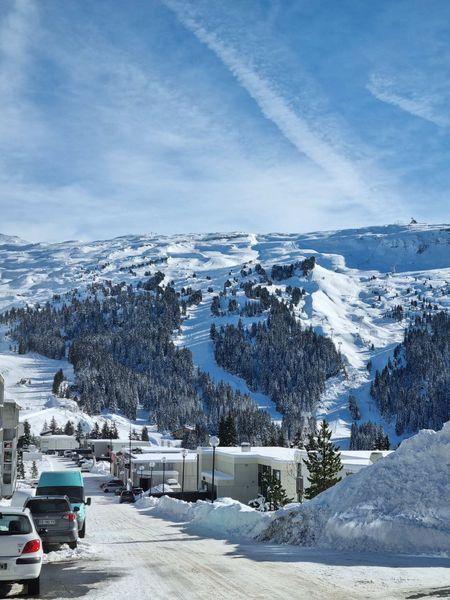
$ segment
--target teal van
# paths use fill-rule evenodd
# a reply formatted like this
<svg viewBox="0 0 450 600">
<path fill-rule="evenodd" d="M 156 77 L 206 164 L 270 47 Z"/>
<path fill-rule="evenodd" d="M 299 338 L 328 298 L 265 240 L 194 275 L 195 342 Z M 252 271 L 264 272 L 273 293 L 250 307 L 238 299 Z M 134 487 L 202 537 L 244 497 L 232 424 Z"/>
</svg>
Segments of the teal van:
<svg viewBox="0 0 450 600">
<path fill-rule="evenodd" d="M 77 514 L 79 537 L 84 539 L 86 531 L 86 506 L 91 504 L 91 498 L 85 498 L 83 478 L 79 470 L 65 470 L 61 471 L 50 471 L 41 473 L 36 491 L 37 496 L 65 495 L 69 498 L 72 510 Z"/>
</svg>

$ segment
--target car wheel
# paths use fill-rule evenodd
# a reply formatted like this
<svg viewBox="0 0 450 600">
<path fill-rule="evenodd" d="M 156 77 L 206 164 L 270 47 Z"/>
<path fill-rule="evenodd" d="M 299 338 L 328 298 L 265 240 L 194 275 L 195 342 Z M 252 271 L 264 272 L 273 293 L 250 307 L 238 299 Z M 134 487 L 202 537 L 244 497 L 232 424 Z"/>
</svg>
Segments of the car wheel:
<svg viewBox="0 0 450 600">
<path fill-rule="evenodd" d="M 86 534 L 86 524 L 84 521 L 82 528 L 79 532 L 79 536 L 80 538 L 84 538 Z"/>
<path fill-rule="evenodd" d="M 109 490 L 107 489 L 104 490 L 105 493 L 109 493 Z"/>
<path fill-rule="evenodd" d="M 36 597 L 40 595 L 40 577 L 38 577 L 38 578 L 30 580 L 27 584 L 27 595 L 29 596 Z"/>
<path fill-rule="evenodd" d="M 75 542 L 69 542 L 69 544 L 68 544 L 70 549 L 76 549 L 77 547 L 77 541 L 73 541 Z"/>
</svg>

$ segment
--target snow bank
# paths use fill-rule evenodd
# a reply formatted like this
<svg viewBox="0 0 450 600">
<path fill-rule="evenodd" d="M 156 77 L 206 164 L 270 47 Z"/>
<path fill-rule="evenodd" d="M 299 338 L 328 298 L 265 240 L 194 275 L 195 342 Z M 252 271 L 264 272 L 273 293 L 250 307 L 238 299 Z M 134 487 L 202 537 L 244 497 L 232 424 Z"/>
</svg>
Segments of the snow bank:
<svg viewBox="0 0 450 600">
<path fill-rule="evenodd" d="M 70 561 L 91 558 L 97 554 L 97 552 L 95 548 L 84 542 L 79 541 L 76 549 L 70 549 L 68 545 L 64 545 L 58 550 L 52 551 L 46 554 L 44 554 L 43 563 L 53 563 Z"/>
<path fill-rule="evenodd" d="M 425 430 L 403 442 L 398 450 L 375 464 L 349 477 L 312 500 L 302 505 L 296 504 L 279 511 L 259 539 L 277 542 L 312 546 L 316 545 L 341 549 L 421 553 L 448 552 L 450 548 L 450 508 L 448 501 L 450 494 L 449 462 L 450 458 L 450 422 L 439 432 Z"/>
<path fill-rule="evenodd" d="M 151 508 L 154 515 L 187 523 L 187 528 L 209 535 L 221 537 L 234 537 L 255 538 L 263 532 L 271 518 L 267 513 L 261 513 L 231 498 L 221 498 L 212 503 L 204 501 L 198 501 L 194 503 L 190 503 L 164 496 L 158 499 L 153 497 L 145 497 L 136 503 L 137 508 Z"/>
<path fill-rule="evenodd" d="M 111 466 L 109 462 L 105 461 L 98 461 L 91 467 L 90 472 L 95 474 L 104 475 L 110 475 L 111 471 Z"/>
</svg>

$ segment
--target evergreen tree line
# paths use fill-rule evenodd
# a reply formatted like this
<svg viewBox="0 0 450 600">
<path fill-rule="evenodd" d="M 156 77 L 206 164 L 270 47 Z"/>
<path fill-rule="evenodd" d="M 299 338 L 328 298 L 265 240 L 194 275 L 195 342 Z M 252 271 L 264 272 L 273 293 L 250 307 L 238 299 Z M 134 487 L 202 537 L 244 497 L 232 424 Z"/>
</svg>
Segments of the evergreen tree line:
<svg viewBox="0 0 450 600">
<path fill-rule="evenodd" d="M 369 421 L 361 424 L 353 423 L 351 427 L 350 450 L 390 450 L 390 443 L 388 435 L 384 431 L 381 425 Z"/>
<path fill-rule="evenodd" d="M 415 432 L 423 428 L 439 429 L 450 417 L 450 317 L 447 312 L 440 312 L 416 317 L 413 323 L 406 329 L 403 342 L 395 348 L 393 360 L 389 360 L 387 364 L 381 372 L 377 371 L 371 387 L 371 395 L 375 400 L 383 417 L 390 420 L 395 420 L 396 433 Z"/>
<path fill-rule="evenodd" d="M 213 341 L 216 361 L 227 370 L 242 377 L 252 390 L 265 392 L 275 403 L 278 411 L 284 415 L 284 426 L 289 438 L 295 434 L 305 413 L 312 414 L 324 389 L 327 378 L 338 374 L 342 367 L 342 359 L 331 340 L 317 334 L 310 328 L 303 328 L 292 313 L 287 305 L 275 298 L 266 323 L 254 323 L 246 329 L 240 320 L 237 326 L 230 324 L 217 329 L 213 323 L 210 334 Z"/>
<path fill-rule="evenodd" d="M 138 406 L 149 409 L 150 421 L 155 423 L 161 431 L 178 429 L 186 424 L 193 426 L 189 442 L 193 446 L 206 441 L 208 434 L 217 432 L 220 418 L 232 412 L 239 440 L 266 445 L 278 437 L 279 432 L 267 413 L 260 410 L 250 397 L 236 392 L 229 385 L 213 383 L 208 376 L 194 368 L 190 351 L 176 346 L 170 337 L 181 324 L 180 295 L 169 285 L 163 289 L 160 284 L 165 275 L 157 273 L 148 281 L 134 288 L 130 285 L 105 282 L 94 284 L 83 294 L 73 291 L 56 303 L 13 309 L 2 316 L 2 321 L 9 324 L 11 337 L 18 342 L 24 352 L 33 350 L 51 358 L 62 358 L 67 355 L 74 368 L 75 382 L 71 389 L 81 408 L 89 414 L 99 414 L 104 408 L 113 412 L 121 411 L 129 418 L 135 419 Z M 59 373 L 53 387 L 59 391 L 63 382 Z"/>
</svg>

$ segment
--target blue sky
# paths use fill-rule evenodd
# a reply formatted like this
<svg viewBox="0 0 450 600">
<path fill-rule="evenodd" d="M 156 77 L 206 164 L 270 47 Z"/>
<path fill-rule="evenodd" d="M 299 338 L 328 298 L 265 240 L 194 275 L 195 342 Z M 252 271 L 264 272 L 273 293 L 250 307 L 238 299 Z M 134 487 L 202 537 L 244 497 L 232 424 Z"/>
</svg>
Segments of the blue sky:
<svg viewBox="0 0 450 600">
<path fill-rule="evenodd" d="M 378 224 L 411 218 L 437 222 L 448 220 L 450 189 L 450 5 L 449 1 L 278 0 L 133 0 L 124 3 L 113 0 L 3 0 L 0 4 L 0 231 L 33 240 L 96 239 L 129 233 L 227 231 L 303 231 Z"/>
</svg>

